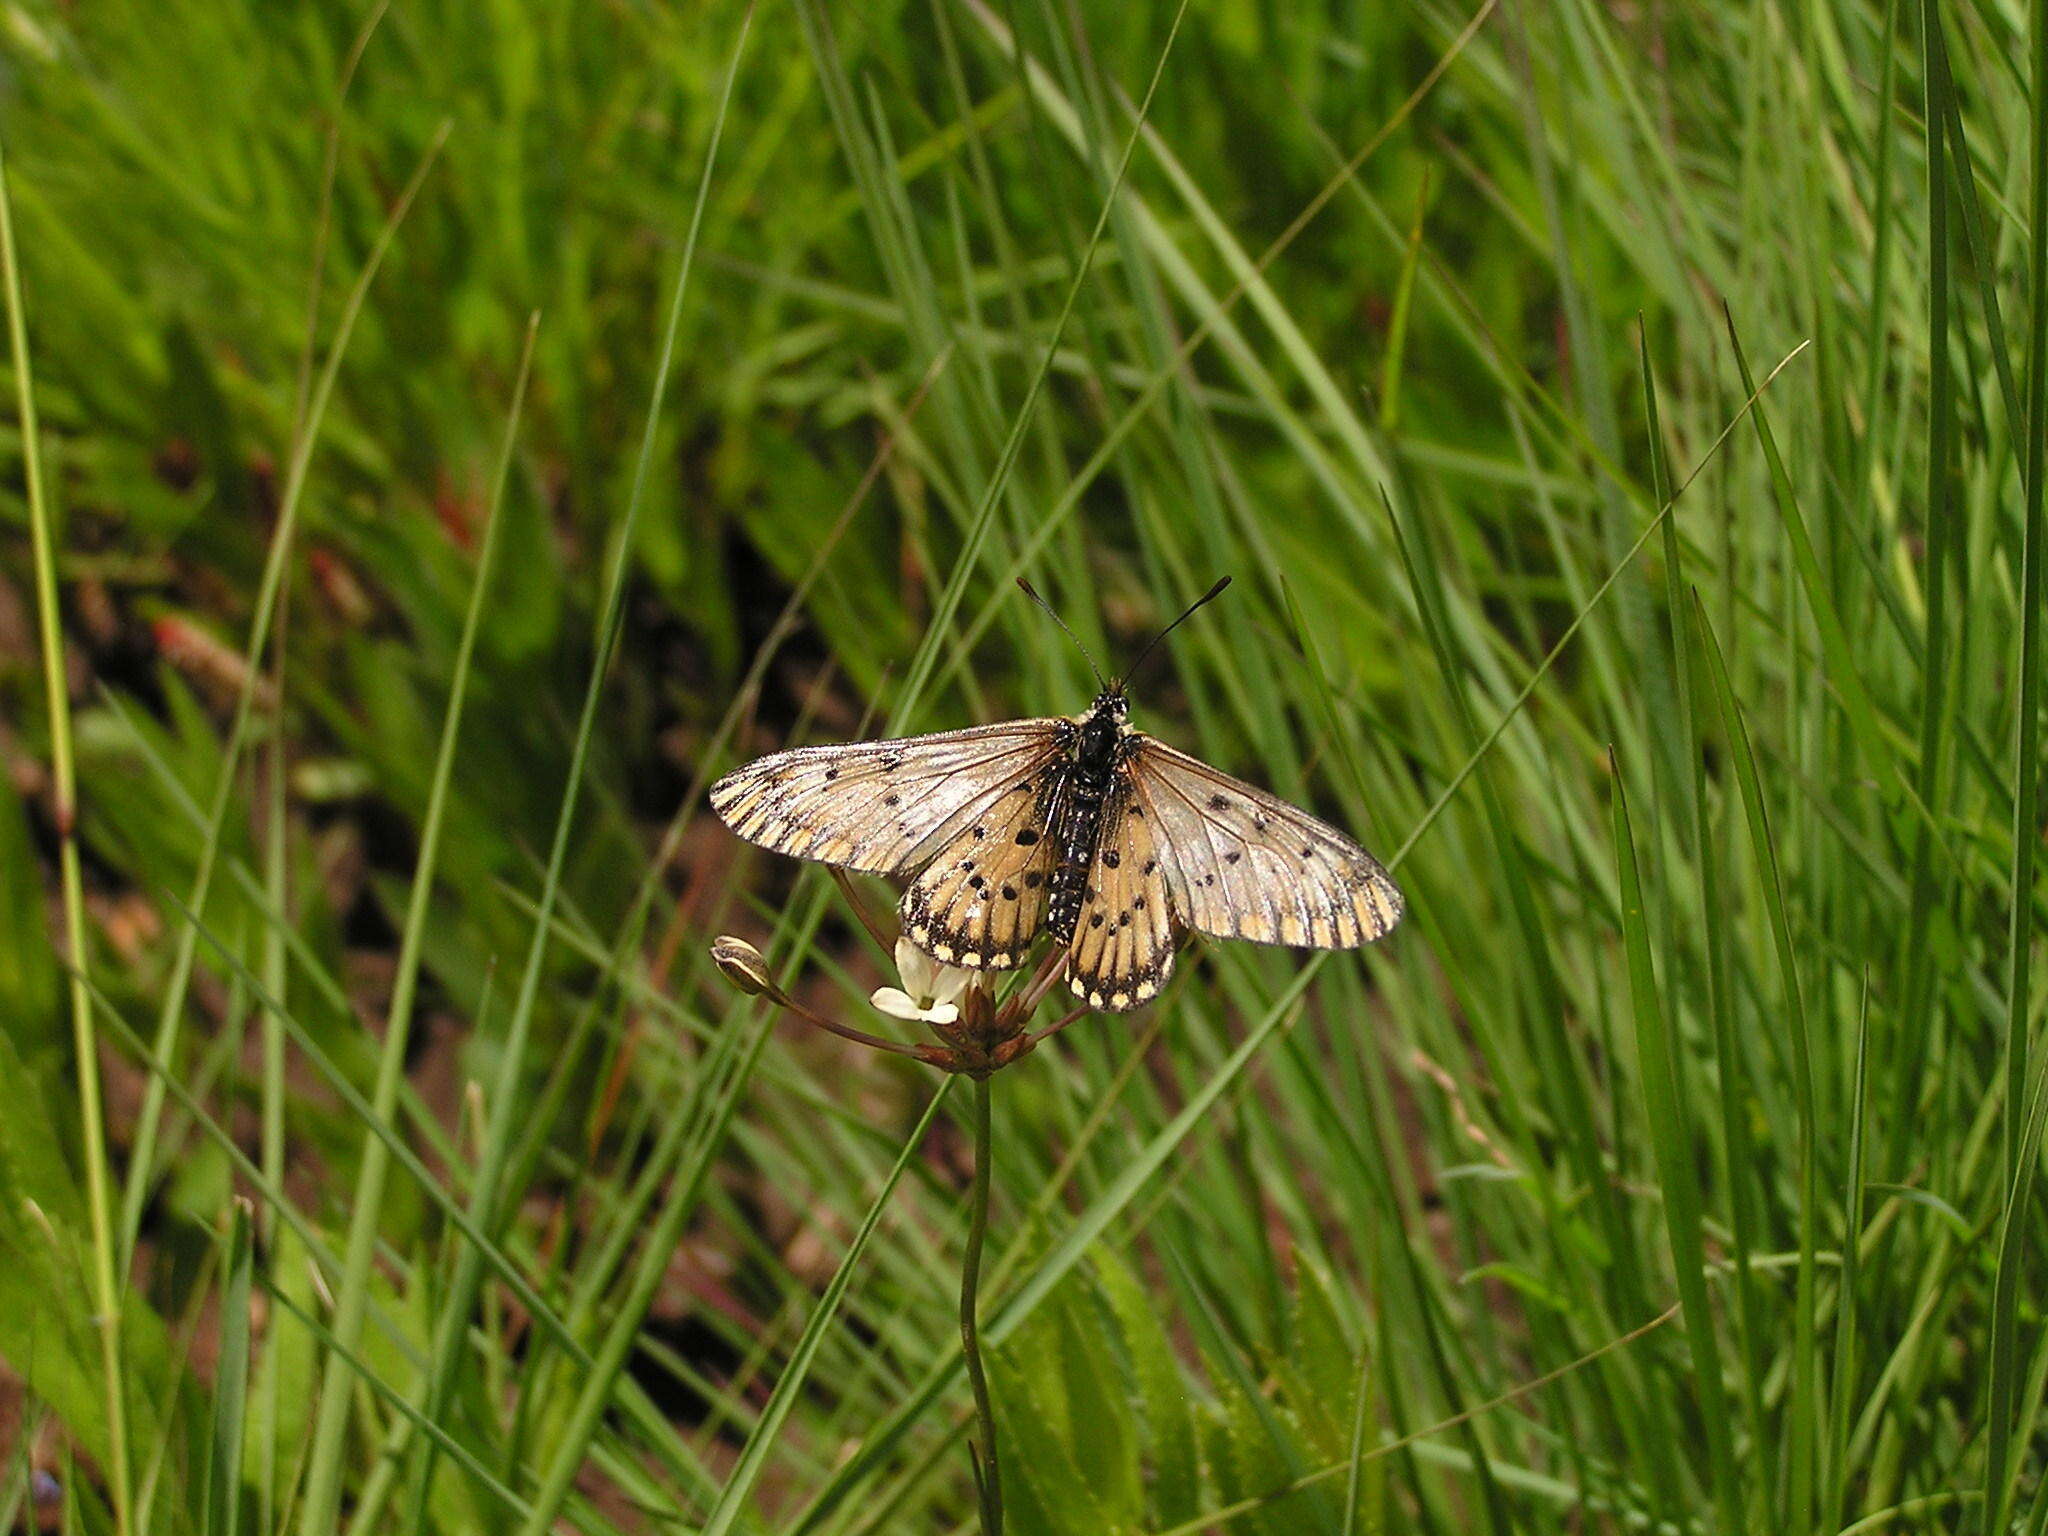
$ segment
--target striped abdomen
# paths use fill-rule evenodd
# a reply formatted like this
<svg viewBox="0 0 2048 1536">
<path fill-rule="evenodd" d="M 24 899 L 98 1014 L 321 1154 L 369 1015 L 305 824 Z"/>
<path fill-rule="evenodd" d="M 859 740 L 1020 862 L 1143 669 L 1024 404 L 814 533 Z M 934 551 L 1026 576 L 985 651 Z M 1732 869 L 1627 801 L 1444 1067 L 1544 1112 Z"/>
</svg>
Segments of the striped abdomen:
<svg viewBox="0 0 2048 1536">
<path fill-rule="evenodd" d="M 1063 944 L 1071 941 L 1086 898 L 1105 802 L 1111 789 L 1112 775 L 1106 771 L 1098 775 L 1076 771 L 1051 831 L 1055 841 L 1055 858 L 1048 899 L 1047 928 Z"/>
</svg>

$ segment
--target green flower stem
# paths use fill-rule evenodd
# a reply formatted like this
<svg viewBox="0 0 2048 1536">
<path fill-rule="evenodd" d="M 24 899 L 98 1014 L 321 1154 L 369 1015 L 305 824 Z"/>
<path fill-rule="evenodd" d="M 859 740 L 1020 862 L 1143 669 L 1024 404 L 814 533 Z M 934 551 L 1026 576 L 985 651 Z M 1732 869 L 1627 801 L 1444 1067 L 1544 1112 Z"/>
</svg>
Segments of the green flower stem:
<svg viewBox="0 0 2048 1536">
<path fill-rule="evenodd" d="M 984 1536 L 1001 1536 L 1003 1520 L 995 1421 L 980 1348 L 978 1318 L 978 1288 L 989 1213 L 992 1164 L 992 1076 L 977 1079 L 974 1100 L 974 1167 L 971 1191 L 967 1245 L 963 1261 L 960 1297 L 960 1327 L 966 1368 L 975 1401 L 980 1439 L 971 1447 Z"/>
</svg>

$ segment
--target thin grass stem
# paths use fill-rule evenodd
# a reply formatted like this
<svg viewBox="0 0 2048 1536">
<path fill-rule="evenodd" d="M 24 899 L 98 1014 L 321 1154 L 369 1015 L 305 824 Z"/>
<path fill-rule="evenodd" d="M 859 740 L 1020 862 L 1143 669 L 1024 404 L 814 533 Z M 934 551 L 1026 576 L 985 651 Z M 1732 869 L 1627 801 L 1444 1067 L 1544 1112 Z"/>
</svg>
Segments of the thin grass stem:
<svg viewBox="0 0 2048 1536">
<path fill-rule="evenodd" d="M 371 287 L 453 127 L 446 120 L 435 132 L 383 225 L 344 306 L 333 344 L 318 379 L 290 465 L 255 604 L 243 665 L 243 676 L 217 775 L 203 843 L 186 908 L 195 915 L 205 911 L 212 888 L 257 691 L 301 513 L 314 445 L 339 375 L 341 363 Z M 156 1134 L 166 1093 L 162 1079 L 152 1079 L 145 1090 L 123 1200 L 119 1232 L 121 1254 L 131 1253 L 154 1176 Z M 170 977 L 162 993 L 154 1039 L 157 1055 L 172 1060 L 191 984 L 198 943 L 196 920 L 180 925 Z"/>
<path fill-rule="evenodd" d="M 92 1282 L 106 1412 L 106 1473 L 119 1536 L 135 1530 L 128 1430 L 128 1393 L 122 1346 L 122 1293 L 112 1227 L 103 1099 L 89 985 L 86 923 L 78 832 L 77 778 L 57 579 L 57 537 L 45 489 L 24 301 L 4 155 L 0 150 L 0 281 L 4 281 L 10 351 L 14 370 L 31 533 L 39 642 L 49 727 L 67 965 L 70 973 L 68 996 L 91 1239 Z"/>
<path fill-rule="evenodd" d="M 428 917 L 434 895 L 441 838 L 477 638 L 487 608 L 499 542 L 502 510 L 531 368 L 539 317 L 529 319 L 488 508 L 474 581 L 457 654 L 421 834 L 421 839 L 369 1112 L 380 1126 L 389 1126 L 395 1117 L 411 1034 Z M 365 1130 L 350 1216 L 343 1270 L 331 1327 L 335 1342 L 321 1388 L 300 1524 L 308 1536 L 333 1526 L 341 1497 L 343 1440 L 357 1376 L 347 1359 L 360 1345 L 392 1154 L 374 1126 Z"/>
</svg>

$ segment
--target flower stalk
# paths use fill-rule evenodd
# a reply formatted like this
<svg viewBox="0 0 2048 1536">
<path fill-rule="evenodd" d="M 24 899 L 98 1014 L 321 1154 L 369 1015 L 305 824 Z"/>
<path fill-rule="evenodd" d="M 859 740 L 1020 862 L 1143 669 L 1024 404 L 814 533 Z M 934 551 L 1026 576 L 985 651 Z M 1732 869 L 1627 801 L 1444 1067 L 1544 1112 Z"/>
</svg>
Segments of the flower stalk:
<svg viewBox="0 0 2048 1536">
<path fill-rule="evenodd" d="M 887 1039 L 827 1016 L 790 995 L 771 975 L 765 957 L 750 942 L 723 934 L 710 945 L 711 958 L 730 986 L 746 995 L 761 997 L 819 1030 L 878 1051 L 908 1056 L 943 1070 L 982 1079 L 1017 1060 L 1089 1011 L 1078 1007 L 1043 1029 L 1031 1031 L 1024 1026 L 1064 971 L 1064 955 L 1055 949 L 1033 974 L 998 1001 L 990 974 L 938 963 L 904 940 L 895 941 L 894 952 L 901 986 L 881 986 L 870 997 L 871 1006 L 888 1017 L 928 1025 L 941 1042 L 912 1044 Z"/>
<path fill-rule="evenodd" d="M 941 963 L 901 937 L 891 943 L 840 870 L 832 872 L 853 911 L 883 953 L 893 953 L 899 985 L 879 987 L 870 997 L 871 1007 L 888 1018 L 926 1026 L 937 1039 L 913 1044 L 885 1038 L 822 1014 L 791 996 L 775 979 L 758 948 L 733 936 L 719 936 L 711 946 L 711 957 L 728 983 L 743 994 L 760 997 L 824 1032 L 880 1051 L 911 1057 L 939 1069 L 971 1077 L 976 1082 L 972 1115 L 973 1163 L 959 1297 L 959 1325 L 965 1366 L 973 1395 L 976 1423 L 969 1450 L 983 1536 L 1001 1536 L 1004 1520 L 994 1409 L 980 1342 L 979 1293 L 990 1211 L 993 1162 L 992 1076 L 1089 1012 L 1078 1006 L 1042 1029 L 1029 1030 L 1028 1022 L 1065 974 L 1065 952 L 1056 946 L 1032 973 L 1012 983 L 1000 999 L 996 993 L 1002 974 Z"/>
<path fill-rule="evenodd" d="M 961 1277 L 959 1317 L 964 1359 L 974 1399 L 980 1439 L 969 1443 L 984 1536 L 1002 1536 L 1003 1518 L 995 1419 L 979 1341 L 978 1290 L 989 1212 L 992 1171 L 992 1077 L 984 1074 L 976 1080 L 974 1099 L 974 1166 L 969 1207 L 969 1227 Z"/>
</svg>

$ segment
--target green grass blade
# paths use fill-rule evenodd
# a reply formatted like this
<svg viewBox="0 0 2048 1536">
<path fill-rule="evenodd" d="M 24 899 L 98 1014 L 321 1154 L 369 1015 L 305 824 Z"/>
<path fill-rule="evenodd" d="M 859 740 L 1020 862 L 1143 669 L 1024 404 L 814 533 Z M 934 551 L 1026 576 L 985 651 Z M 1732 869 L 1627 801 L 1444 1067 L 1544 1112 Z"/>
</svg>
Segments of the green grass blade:
<svg viewBox="0 0 2048 1536">
<path fill-rule="evenodd" d="M 941 1083 L 904 1145 L 811 1315 L 749 1437 L 716 1504 L 702 1525 L 700 1536 L 726 1536 L 735 1526 L 753 1489 L 765 1467 L 775 1441 L 805 1385 L 826 1331 L 832 1327 L 851 1277 L 895 1189 L 957 1079 L 949 1076 Z"/>
<path fill-rule="evenodd" d="M 1893 778 L 1893 751 L 1878 726 L 1876 712 L 1808 530 L 1794 483 L 1784 463 L 1763 406 L 1759 403 L 1750 416 L 1770 471 L 1776 506 L 1827 660 L 1827 676 L 1841 700 L 1860 749 L 1880 785 L 1889 785 Z M 1727 315 L 1727 333 L 1746 395 L 1756 391 L 1731 311 Z"/>
<path fill-rule="evenodd" d="M 57 582 L 56 533 L 46 495 L 32 366 L 4 154 L 0 154 L 0 282 L 4 282 L 10 354 L 15 380 L 32 544 L 38 631 L 57 809 L 60 875 L 69 973 L 68 998 L 91 1237 L 94 1308 L 99 1321 L 109 1463 L 106 1468 L 117 1531 L 123 1536 L 134 1528 L 133 1490 L 127 1430 L 128 1409 L 121 1326 L 124 1269 L 113 1231 L 97 1036 L 92 1023 L 82 871 L 78 843 L 78 791 Z"/>
<path fill-rule="evenodd" d="M 627 577 L 632 567 L 658 424 L 672 373 L 681 319 L 712 179 L 753 14 L 749 4 L 732 51 L 674 283 L 632 485 L 605 588 L 601 621 L 543 880 L 539 907 L 502 1048 L 501 1068 L 489 1098 L 489 1115 L 477 1168 L 471 1216 L 480 1232 L 491 1232 L 512 1192 L 500 1187 L 510 1161 L 520 1101 L 515 1087 L 525 1059 L 551 931 L 551 917 L 560 887 L 593 732 L 623 620 Z M 472 1245 L 462 1250 L 437 1323 L 422 1405 L 426 1420 L 437 1420 L 451 1392 L 484 1264 L 484 1254 Z M 434 1455 L 430 1446 L 419 1457 L 405 1529 L 417 1532 L 423 1528 L 433 1481 Z M 309 1529 L 303 1536 L 326 1536 Z"/>
<path fill-rule="evenodd" d="M 2013 347 L 2009 344 L 1996 284 L 1997 260 L 1984 230 L 1967 135 L 1953 75 L 1939 5 L 1923 5 L 1923 38 L 1930 109 L 1937 109 L 1943 129 L 1943 153 L 1938 157 L 1930 147 L 1930 160 L 1944 159 L 1948 185 L 1956 196 L 1960 235 L 1976 277 L 1976 287 L 1986 332 L 1986 346 L 1993 363 L 2008 424 L 2024 420 L 2020 390 L 2014 378 Z"/>
<path fill-rule="evenodd" d="M 1179 1 L 1120 160 L 1049 337 L 970 522 L 954 570 L 936 602 L 925 637 L 908 666 L 884 734 L 901 732 L 922 700 L 970 578 L 979 565 L 981 549 L 1010 478 L 1061 341 L 1085 285 L 1096 251 L 1103 239 L 1187 9 L 1187 0 Z M 977 18 L 988 26 L 990 18 L 977 12 Z"/>
<path fill-rule="evenodd" d="M 670 1258 L 697 1206 L 716 1151 L 729 1129 L 731 1118 L 771 1031 L 772 1014 L 763 1013 L 707 1063 L 690 1119 L 702 1127 L 684 1148 L 672 1179 L 668 1200 L 647 1231 L 636 1268 L 615 1309 L 558 1435 L 553 1438 L 531 1509 L 517 1536 L 546 1536 L 567 1499 L 635 1344 L 651 1303 L 668 1270 Z"/>
<path fill-rule="evenodd" d="M 222 756 L 208 819 L 208 831 L 185 907 L 194 914 L 205 912 L 238 776 L 240 753 L 247 737 L 256 689 L 289 564 L 313 454 L 349 342 L 372 285 L 452 128 L 444 121 L 394 204 L 345 303 L 328 358 L 321 371 L 290 466 L 256 600 L 243 662 L 242 681 Z M 121 1254 L 131 1253 L 152 1183 L 156 1129 L 161 1116 L 164 1091 L 161 1079 L 152 1079 L 145 1091 L 124 1196 L 120 1228 Z M 155 1036 L 158 1056 L 173 1058 L 190 985 L 198 937 L 191 924 L 180 926 L 169 982 L 164 989 Z"/>
<path fill-rule="evenodd" d="M 1417 194 L 1416 210 L 1393 298 L 1381 374 L 1378 425 L 1380 431 L 1390 436 L 1397 432 L 1400 422 L 1400 387 L 1416 278 L 1423 247 L 1423 234 L 1430 184 L 1426 173 Z"/>
<path fill-rule="evenodd" d="M 1853 1393 L 1857 1375 L 1858 1273 L 1864 1221 L 1865 1150 L 1869 1043 L 1869 983 L 1866 975 L 1860 1004 L 1850 1107 L 1849 1152 L 1843 1202 L 1844 1220 L 1836 1310 L 1836 1331 L 1833 1343 L 1829 1499 L 1822 1513 L 1830 1520 L 1846 1518 L 1848 1485 L 1852 1472 L 1849 1456 Z"/>
<path fill-rule="evenodd" d="M 426 925 L 433 906 L 441 834 L 478 633 L 488 601 L 499 538 L 500 512 L 511 470 L 538 327 L 538 315 L 530 320 L 512 394 L 503 443 L 493 479 L 473 585 L 455 661 L 431 783 L 369 1112 L 382 1126 L 392 1124 L 407 1059 Z M 391 1159 L 385 1139 L 366 1131 L 351 1207 L 343 1270 L 330 1327 L 342 1353 L 359 1347 Z M 341 1496 L 343 1439 L 356 1383 L 337 1353 L 324 1374 L 301 1511 L 301 1530 L 309 1536 L 332 1528 Z"/>
<path fill-rule="evenodd" d="M 1684 576 L 1684 557 L 1675 515 L 1663 519 L 1664 593 L 1678 714 L 1675 722 L 1681 767 L 1674 790 L 1685 803 L 1686 828 L 1696 866 L 1704 957 L 1704 1002 L 1719 1076 L 1720 1166 L 1729 1185 L 1730 1228 L 1746 1419 L 1753 1443 L 1764 1443 L 1762 1370 L 1756 1355 L 1756 1303 L 1751 1270 L 1758 1191 L 1755 1186 L 1743 1067 L 1738 1050 L 1730 995 L 1729 938 L 1721 893 L 1721 873 L 1708 804 L 1705 757 L 1701 750 L 1697 663 Z M 1660 506 L 1673 500 L 1657 381 L 1646 329 L 1639 320 L 1639 362 L 1643 377 L 1653 485 Z M 1733 1529 L 1740 1506 L 1733 1459 L 1725 1429 L 1708 1431 L 1723 1442 L 1717 1447 L 1710 1441 L 1715 1493 L 1724 1526 Z M 1681 974 L 1676 918 L 1666 917 L 1665 930 L 1667 976 Z M 1674 1102 L 1683 1104 L 1684 1095 L 1673 1075 Z"/>
<path fill-rule="evenodd" d="M 1986 1465 L 1981 1527 L 1986 1534 L 2004 1531 L 2013 1494 L 2012 1436 L 2021 1366 L 2018 1356 L 2017 1271 L 2024 1258 L 2023 1224 L 2016 1214 L 2030 1209 L 2038 1152 L 2040 1104 L 2024 1125 L 2031 996 L 2032 954 L 2038 931 L 2034 903 L 2037 849 L 2040 841 L 2039 782 L 2043 560 L 2048 557 L 2048 365 L 2048 0 L 2037 0 L 2031 9 L 2032 96 L 2030 118 L 2031 205 L 2028 262 L 2028 322 L 2022 542 L 2018 605 L 2009 963 L 2004 1050 L 2005 1150 L 2004 1182 L 2009 1194 L 1989 1331 L 1989 1377 L 1986 1394 Z"/>
<path fill-rule="evenodd" d="M 1951 363 L 1950 171 L 1947 133 L 1933 132 L 1927 143 L 1928 355 L 1925 618 L 1914 793 L 1919 803 L 1939 814 L 1942 806 L 1951 659 L 1950 604 L 1961 530 L 1954 506 L 1956 399 Z M 1921 820 L 1914 829 L 1903 980 L 1896 1015 L 1901 1044 L 1893 1053 L 1895 1067 L 1886 1097 L 1902 1111 L 1917 1099 L 1939 1019 L 1931 1001 L 1935 980 L 1926 944 L 1940 894 L 1932 828 Z M 1936 0 L 1922 0 L 1921 23 L 1931 48 L 1924 88 L 1926 121 L 1939 126 L 1946 117 L 1945 70 L 1935 68 L 1931 54 L 1941 23 Z M 1901 1111 L 1892 1121 L 1887 1141 L 1888 1163 L 1900 1165 L 1916 1117 Z"/>
<path fill-rule="evenodd" d="M 179 908 L 232 977 L 248 988 L 261 1006 L 276 1011 L 305 1059 L 367 1133 L 377 1138 L 396 1162 L 463 1237 L 483 1255 L 481 1260 L 528 1310 L 537 1326 L 571 1353 L 580 1365 L 589 1360 L 560 1318 L 513 1261 L 436 1178 L 393 1120 L 377 1116 L 348 1076 L 322 1046 L 317 1035 L 274 998 L 234 950 L 189 912 Z M 152 1050 L 143 1058 L 155 1067 L 170 1094 L 190 1094 L 174 1077 L 170 1063 Z M 165 898 L 177 907 L 176 893 L 164 892 Z"/>
<path fill-rule="evenodd" d="M 1191 1097 L 1179 1113 L 1122 1166 L 1116 1178 L 1073 1223 L 1014 1292 L 1002 1301 L 982 1330 L 985 1345 L 999 1346 L 1037 1309 L 1239 1079 L 1270 1036 L 1295 1016 L 1296 1005 L 1327 957 L 1319 953 L 1307 959 L 1240 1044 Z M 910 1390 L 905 1399 L 819 1491 L 792 1527 L 792 1536 L 815 1531 L 936 1400 L 957 1388 L 966 1375 L 960 1356 L 950 1353 Z"/>
<path fill-rule="evenodd" d="M 1793 1528 L 1809 1529 L 1815 1512 L 1820 1361 L 1817 1350 L 1816 1256 L 1819 1195 L 1816 1148 L 1816 1109 L 1811 1045 L 1791 926 L 1786 910 L 1776 845 L 1750 735 L 1728 679 L 1725 661 L 1697 591 L 1693 603 L 1694 621 L 1740 792 L 1780 972 L 1785 1013 L 1792 1046 L 1795 1081 L 1798 1252 L 1785 1470 Z"/>
<path fill-rule="evenodd" d="M 408 1401 L 402 1393 L 381 1378 L 359 1353 L 342 1348 L 329 1329 L 281 1288 L 271 1287 L 268 1294 L 272 1304 L 309 1332 L 320 1345 L 349 1368 L 374 1396 L 410 1422 L 415 1430 L 452 1459 L 512 1515 L 525 1514 L 531 1506 L 466 1447 Z"/>
<path fill-rule="evenodd" d="M 1736 1485 L 1720 1351 L 1706 1285 L 1700 1194 L 1696 1182 L 1692 1126 L 1679 1090 L 1676 1062 L 1677 1044 L 1667 1026 L 1654 970 L 1624 777 L 1616 765 L 1612 811 L 1621 895 L 1621 914 L 1646 1122 L 1657 1169 L 1666 1229 L 1693 1360 L 1692 1375 L 1701 1424 L 1708 1441 L 1720 1528 L 1732 1536 L 1744 1529 Z"/>
<path fill-rule="evenodd" d="M 1992 1409 L 1986 1423 L 1987 1474 L 1984 1495 L 1985 1531 L 2007 1529 L 2005 1515 L 2012 1505 L 2020 1463 L 2012 1453 L 2019 1423 L 2017 1380 L 2021 1373 L 2016 1321 L 2030 1227 L 2036 1223 L 2031 1211 L 2039 1184 L 2039 1163 L 2044 1130 L 2048 1125 L 2048 1058 L 2038 1068 L 2019 1137 L 2020 1172 L 2009 1189 L 2002 1208 L 1992 1302 L 1993 1317 L 1987 1399 Z"/>
<path fill-rule="evenodd" d="M 242 1506 L 245 1415 L 250 1355 L 250 1302 L 253 1261 L 253 1226 L 248 1205 L 236 1204 L 227 1241 L 226 1279 L 219 1301 L 220 1345 L 215 1367 L 211 1457 L 207 1464 L 204 1503 L 206 1536 L 238 1536 Z"/>
</svg>

